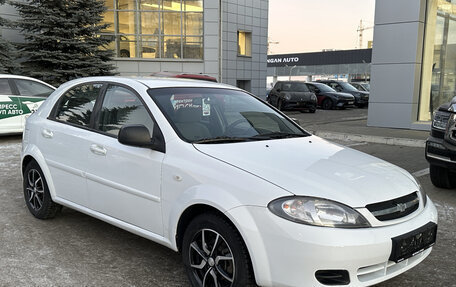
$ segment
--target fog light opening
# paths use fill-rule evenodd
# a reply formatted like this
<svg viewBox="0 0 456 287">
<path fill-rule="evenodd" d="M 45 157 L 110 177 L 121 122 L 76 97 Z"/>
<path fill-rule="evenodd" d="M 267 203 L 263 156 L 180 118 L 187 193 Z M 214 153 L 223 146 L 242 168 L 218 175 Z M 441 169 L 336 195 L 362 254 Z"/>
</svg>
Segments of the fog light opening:
<svg viewBox="0 0 456 287">
<path fill-rule="evenodd" d="M 322 284 L 327 285 L 347 285 L 350 283 L 349 274 L 347 270 L 317 270 L 315 274 L 316 279 Z"/>
</svg>

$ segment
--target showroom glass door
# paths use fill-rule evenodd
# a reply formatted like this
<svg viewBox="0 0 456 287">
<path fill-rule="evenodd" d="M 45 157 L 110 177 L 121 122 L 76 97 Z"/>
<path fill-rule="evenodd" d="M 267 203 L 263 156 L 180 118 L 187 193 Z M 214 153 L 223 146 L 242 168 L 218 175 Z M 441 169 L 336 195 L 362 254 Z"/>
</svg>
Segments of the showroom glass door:
<svg viewBox="0 0 456 287">
<path fill-rule="evenodd" d="M 450 101 L 456 94 L 456 0 L 428 0 L 427 9 L 423 60 L 421 86 L 421 93 L 419 109 L 419 121 L 427 121 L 431 120 L 432 112 L 442 104 Z"/>
</svg>

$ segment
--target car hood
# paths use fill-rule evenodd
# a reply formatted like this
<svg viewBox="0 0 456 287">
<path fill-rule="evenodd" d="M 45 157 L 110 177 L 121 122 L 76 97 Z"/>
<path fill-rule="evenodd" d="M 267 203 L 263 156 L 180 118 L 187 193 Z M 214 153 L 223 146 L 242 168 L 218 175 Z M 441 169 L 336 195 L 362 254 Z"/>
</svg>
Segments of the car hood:
<svg viewBox="0 0 456 287">
<path fill-rule="evenodd" d="M 315 136 L 308 137 L 226 144 L 195 144 L 195 148 L 205 154 L 250 173 L 286 190 L 292 194 L 319 197 L 334 200 L 348 205 L 352 207 L 363 207 L 368 204 L 388 200 L 406 195 L 418 190 L 418 188 L 412 176 L 402 169 L 382 160 L 349 148 L 334 144 Z"/>
</svg>

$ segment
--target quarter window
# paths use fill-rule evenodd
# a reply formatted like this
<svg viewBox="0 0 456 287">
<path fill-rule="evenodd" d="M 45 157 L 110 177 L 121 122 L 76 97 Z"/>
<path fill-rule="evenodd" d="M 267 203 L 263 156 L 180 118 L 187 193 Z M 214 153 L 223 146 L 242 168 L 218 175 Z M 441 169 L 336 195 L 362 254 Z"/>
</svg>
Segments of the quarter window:
<svg viewBox="0 0 456 287">
<path fill-rule="evenodd" d="M 51 88 L 43 84 L 28 80 L 15 80 L 16 85 L 21 96 L 45 97 L 49 96 L 54 90 Z"/>
<path fill-rule="evenodd" d="M 152 135 L 154 125 L 153 121 L 145 107 L 136 95 L 129 90 L 122 87 L 113 85 L 108 87 L 103 102 L 101 110 L 100 117 L 97 127 L 97 130 L 117 136 L 120 129 L 123 125 L 130 124 L 141 124 L 147 127 Z"/>
<path fill-rule="evenodd" d="M 57 107 L 55 119 L 60 121 L 85 127 L 89 127 L 91 117 L 96 100 L 99 94 L 103 84 L 90 84 L 76 87 L 70 90 L 64 94 L 59 102 Z"/>
</svg>

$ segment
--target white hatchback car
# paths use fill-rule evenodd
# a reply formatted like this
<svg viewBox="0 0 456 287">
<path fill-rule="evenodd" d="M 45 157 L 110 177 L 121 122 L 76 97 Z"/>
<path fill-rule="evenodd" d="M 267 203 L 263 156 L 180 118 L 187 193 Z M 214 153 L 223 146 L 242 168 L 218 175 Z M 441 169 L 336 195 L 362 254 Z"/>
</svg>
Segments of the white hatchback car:
<svg viewBox="0 0 456 287">
<path fill-rule="evenodd" d="M 263 286 L 319 286 L 336 285 L 367 286 L 389 279 L 415 266 L 428 256 L 436 239 L 437 215 L 435 207 L 412 176 L 403 169 L 369 155 L 325 141 L 306 132 L 284 115 L 264 102 L 237 88 L 221 84 L 193 80 L 107 77 L 96 77 L 71 81 L 58 88 L 28 120 L 23 139 L 22 160 L 23 184 L 26 204 L 33 215 L 42 219 L 53 217 L 64 206 L 72 208 L 159 243 L 181 253 L 192 286 L 246 286 L 251 283 Z"/>
<path fill-rule="evenodd" d="M 22 133 L 27 117 L 39 107 L 44 101 L 55 89 L 55 87 L 36 79 L 28 77 L 6 74 L 0 74 L 0 134 L 9 134 Z"/>
</svg>

